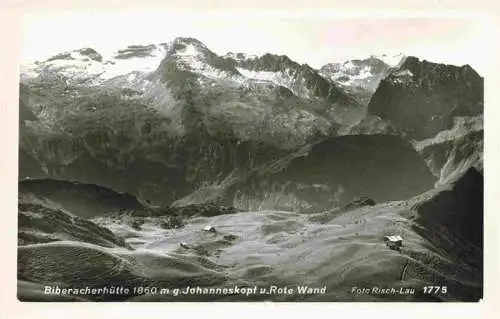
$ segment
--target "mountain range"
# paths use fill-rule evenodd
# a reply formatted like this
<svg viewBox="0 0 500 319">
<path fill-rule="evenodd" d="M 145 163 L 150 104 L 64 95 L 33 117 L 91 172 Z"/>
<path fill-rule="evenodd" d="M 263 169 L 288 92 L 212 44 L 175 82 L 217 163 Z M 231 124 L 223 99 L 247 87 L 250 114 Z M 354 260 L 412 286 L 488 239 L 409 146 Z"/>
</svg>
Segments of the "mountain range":
<svg viewBox="0 0 500 319">
<path fill-rule="evenodd" d="M 481 254 L 450 249 L 449 243 L 470 245 L 482 253 L 482 243 L 457 223 L 464 222 L 482 230 L 482 219 L 473 213 L 483 209 L 478 198 L 482 192 L 483 156 L 483 78 L 469 66 L 454 66 L 427 61 L 411 56 L 377 56 L 324 65 L 318 69 L 292 60 L 286 55 L 265 54 L 260 56 L 231 52 L 219 56 L 196 38 L 181 37 L 165 43 L 148 45 L 131 45 L 106 57 L 90 47 L 61 53 L 44 60 L 21 66 L 19 167 L 22 261 L 31 264 L 31 245 L 42 242 L 54 245 L 62 240 L 80 241 L 109 248 L 138 249 L 136 239 L 148 247 L 172 247 L 147 229 L 139 237 L 131 235 L 146 224 L 156 229 L 162 225 L 179 225 L 180 231 L 161 235 L 199 240 L 189 229 L 198 217 L 221 223 L 224 216 L 235 223 L 235 233 L 247 228 L 237 223 L 262 223 L 263 238 L 255 238 L 255 246 L 265 250 L 282 236 L 289 239 L 300 229 L 309 236 L 316 232 L 329 244 L 326 227 L 339 227 L 340 243 L 344 228 L 356 221 L 357 237 L 359 216 L 370 216 L 374 232 L 363 237 L 367 245 L 391 227 L 401 222 L 416 249 L 408 252 L 408 258 L 422 258 L 422 249 L 429 243 L 439 248 L 446 239 L 448 252 L 436 252 L 443 268 L 426 265 L 412 265 L 416 281 L 433 281 L 437 273 L 446 277 L 458 269 L 465 275 L 457 280 L 455 300 L 478 299 L 477 278 L 468 274 L 470 266 L 479 272 Z M 23 286 L 55 280 L 39 274 L 32 278 L 33 267 L 22 266 Z M 121 258 L 145 262 L 139 252 L 125 252 L 117 257 L 100 250 L 112 264 Z M 238 264 L 238 271 L 255 265 L 235 251 L 226 261 Z M 34 216 L 41 216 L 65 231 L 61 233 L 33 221 Z M 471 194 L 471 207 L 457 209 L 461 192 Z M 215 244 L 224 255 L 225 247 L 238 247 L 233 241 L 224 237 Z M 61 254 L 70 257 L 73 244 L 60 243 Z M 307 275 L 316 278 L 316 272 L 329 276 L 319 264 Z M 69 226 L 64 214 L 74 215 L 78 222 Z M 200 266 L 196 262 L 183 260 L 189 270 Z M 136 280 L 153 280 L 135 277 L 135 264 L 128 269 Z M 93 230 L 99 236 L 90 242 L 88 236 Z M 253 247 L 250 240 L 240 247 L 244 250 Z M 59 248 L 46 246 L 42 255 Z M 456 261 L 456 266 L 444 262 L 450 258 Z M 451 211 L 439 213 L 436 207 Z"/>
</svg>

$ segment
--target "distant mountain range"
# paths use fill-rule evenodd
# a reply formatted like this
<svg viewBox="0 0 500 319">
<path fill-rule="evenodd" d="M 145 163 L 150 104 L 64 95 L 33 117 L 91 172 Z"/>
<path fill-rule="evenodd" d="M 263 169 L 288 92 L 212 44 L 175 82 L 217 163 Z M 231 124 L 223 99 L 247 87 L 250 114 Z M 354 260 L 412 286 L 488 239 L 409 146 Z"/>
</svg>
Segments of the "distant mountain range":
<svg viewBox="0 0 500 319">
<path fill-rule="evenodd" d="M 326 174 L 348 159 L 354 165 L 352 156 L 363 156 L 363 151 L 351 155 L 348 144 L 333 162 L 323 163 L 323 145 L 336 145 L 340 136 L 352 135 L 352 145 L 364 145 L 375 133 L 381 146 L 395 136 L 413 148 L 412 161 L 426 163 L 428 172 L 417 173 L 424 183 L 416 189 L 423 190 L 435 179 L 445 180 L 451 172 L 461 171 L 482 161 L 482 78 L 468 66 L 460 67 L 432 63 L 412 57 L 375 57 L 328 64 L 316 70 L 305 64 L 300 64 L 283 55 L 265 54 L 259 57 L 235 52 L 220 57 L 198 40 L 191 38 L 177 38 L 170 42 L 147 46 L 132 45 L 107 58 L 89 48 L 58 54 L 46 60 L 22 67 L 21 110 L 20 177 L 48 177 L 77 180 L 131 193 L 142 198 L 164 204 L 223 199 L 233 204 L 250 196 L 255 203 L 267 202 L 266 207 L 277 208 L 281 198 L 293 197 L 294 209 L 317 208 L 350 201 L 360 184 L 366 194 L 381 200 L 398 199 L 406 194 L 395 180 L 394 189 L 387 185 L 385 194 L 376 189 L 381 180 L 370 178 L 367 171 L 350 192 L 345 185 L 359 169 L 345 168 L 340 173 L 349 172 L 346 181 L 339 182 L 340 177 L 320 183 L 309 177 L 294 174 L 294 183 L 288 181 L 291 167 L 299 172 L 303 171 L 295 158 L 305 156 L 325 170 L 314 174 Z M 460 152 L 456 147 L 464 134 L 480 146 Z M 406 183 L 410 193 L 417 169 L 412 164 L 397 174 L 409 174 Z M 453 133 L 457 123 L 477 123 L 456 138 Z M 379 172 L 391 159 L 384 159 L 379 166 L 372 163 L 373 172 Z M 393 141 L 385 153 L 392 153 L 400 142 Z M 268 173 L 277 165 L 289 173 Z"/>
</svg>

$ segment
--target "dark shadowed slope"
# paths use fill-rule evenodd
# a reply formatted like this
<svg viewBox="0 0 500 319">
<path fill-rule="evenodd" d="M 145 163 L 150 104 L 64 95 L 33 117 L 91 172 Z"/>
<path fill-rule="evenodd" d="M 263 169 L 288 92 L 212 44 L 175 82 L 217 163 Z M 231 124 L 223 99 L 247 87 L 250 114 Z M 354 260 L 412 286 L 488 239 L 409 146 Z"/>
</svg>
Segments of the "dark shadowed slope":
<svg viewBox="0 0 500 319">
<path fill-rule="evenodd" d="M 474 116 L 483 113 L 483 78 L 477 72 L 467 65 L 460 67 L 449 65 L 433 63 L 413 57 L 408 57 L 398 70 L 393 71 L 389 76 L 382 80 L 377 90 L 373 96 L 368 106 L 369 113 L 391 122 L 411 138 L 418 140 L 432 137 L 441 131 L 452 127 L 454 116 Z"/>
<path fill-rule="evenodd" d="M 21 147 L 19 150 L 19 159 L 18 157 L 19 165 L 19 170 L 18 177 L 20 180 L 28 178 L 43 178 L 47 177 L 47 173 L 43 169 L 39 162 L 31 155 L 25 151 Z"/>
<path fill-rule="evenodd" d="M 112 190 L 92 184 L 86 184 L 73 181 L 64 181 L 49 179 L 38 179 L 34 180 L 24 180 L 19 182 L 19 192 L 21 198 L 25 198 L 34 203 L 43 203 L 51 207 L 63 209 L 78 217 L 87 218 L 110 212 L 129 209 L 139 209 L 143 207 L 141 203 L 134 197 L 128 194 L 118 193 Z"/>
<path fill-rule="evenodd" d="M 451 253 L 465 258 L 467 253 L 482 252 L 483 248 L 483 219 L 484 213 L 483 209 L 484 185 L 483 175 L 474 168 L 469 168 L 464 175 L 459 178 L 450 185 L 442 186 L 421 196 L 427 200 L 415 206 L 416 215 L 416 222 L 425 228 L 424 235 L 431 241 L 437 244 Z M 474 265 L 480 269 L 482 268 L 482 260 L 474 260 Z M 457 242 L 465 244 L 457 245 Z"/>
<path fill-rule="evenodd" d="M 483 274 L 484 210 L 484 182 L 483 175 L 474 168 L 470 168 L 465 173 L 450 184 L 444 185 L 416 198 L 417 202 L 413 206 L 411 219 L 415 220 L 414 230 L 427 241 L 426 248 L 449 259 L 450 263 L 455 265 L 456 272 L 448 274 L 451 278 L 458 277 L 467 272 L 473 275 L 465 282 L 459 282 L 458 285 L 452 285 L 453 289 L 462 291 L 464 300 L 477 301 L 483 297 Z M 433 281 L 448 283 L 449 279 L 444 280 L 437 277 Z M 447 272 L 452 269 L 442 269 L 442 272 Z"/>
<path fill-rule="evenodd" d="M 20 98 L 19 101 L 19 124 L 20 126 L 24 125 L 25 121 L 35 121 L 38 119 L 37 118 L 33 112 L 28 106 L 27 103 Z"/>
<path fill-rule="evenodd" d="M 90 243 L 106 247 L 129 247 L 125 243 L 123 239 L 118 237 L 106 228 L 97 225 L 90 221 L 74 216 L 63 211 L 55 209 L 39 204 L 29 203 L 28 201 L 21 199 L 18 205 L 18 245 L 20 246 L 57 241 L 71 240 Z"/>
<path fill-rule="evenodd" d="M 239 191 L 254 199 L 259 198 L 263 201 L 263 209 L 277 209 L 301 211 L 317 211 L 345 205 L 354 198 L 363 195 L 367 196 L 378 202 L 393 200 L 403 200 L 432 188 L 435 179 L 421 158 L 409 143 L 398 137 L 387 135 L 360 135 L 333 137 L 314 144 L 293 155 L 258 170 Z"/>
</svg>

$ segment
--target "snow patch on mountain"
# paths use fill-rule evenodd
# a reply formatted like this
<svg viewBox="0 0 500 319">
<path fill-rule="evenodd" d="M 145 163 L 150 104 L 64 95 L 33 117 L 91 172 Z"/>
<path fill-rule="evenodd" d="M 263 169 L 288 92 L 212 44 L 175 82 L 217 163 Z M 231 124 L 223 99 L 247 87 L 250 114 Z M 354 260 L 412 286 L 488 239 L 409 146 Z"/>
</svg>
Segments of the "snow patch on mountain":
<svg viewBox="0 0 500 319">
<path fill-rule="evenodd" d="M 400 53 L 399 54 L 393 55 L 381 54 L 383 55 L 372 55 L 372 57 L 376 58 L 380 60 L 381 60 L 388 65 L 393 68 L 398 67 L 404 62 L 406 56 L 404 54 Z"/>
<path fill-rule="evenodd" d="M 212 79 L 217 79 L 226 78 L 232 76 L 225 70 L 220 69 L 214 67 L 206 62 L 207 58 L 204 52 L 200 51 L 199 45 L 190 44 L 186 44 L 184 48 L 174 51 L 171 55 L 175 57 L 177 62 L 178 67 L 182 69 L 195 72 L 207 78 Z"/>
<path fill-rule="evenodd" d="M 21 66 L 21 80 L 27 80 L 46 76 L 51 73 L 68 78 L 71 81 L 85 81 L 89 84 L 98 85 L 109 79 L 136 71 L 144 73 L 148 73 L 156 70 L 162 60 L 165 56 L 166 50 L 164 46 L 156 46 L 149 56 L 143 56 L 122 58 L 115 52 L 99 61 L 91 58 L 87 55 L 81 53 L 82 50 L 76 50 L 59 54 L 42 62 L 29 63 Z"/>
<path fill-rule="evenodd" d="M 126 59 L 119 59 L 111 60 L 115 63 L 109 65 L 106 70 L 102 77 L 104 79 L 108 79 L 117 76 L 129 73 L 133 71 L 137 71 L 147 73 L 155 71 L 165 56 L 165 50 L 163 47 L 159 47 L 155 50 L 153 55 L 148 57 L 137 57 Z"/>
<path fill-rule="evenodd" d="M 338 72 L 330 76 L 330 79 L 343 85 L 351 86 L 354 85 L 360 85 L 361 80 L 365 80 L 375 75 L 371 72 L 371 68 L 369 66 L 365 66 L 358 70 L 355 70 L 356 66 L 349 61 L 338 68 Z"/>
<path fill-rule="evenodd" d="M 281 74 L 275 72 L 263 71 L 255 71 L 237 67 L 235 68 L 244 76 L 250 79 L 253 79 L 258 81 L 283 82 L 288 82 L 290 81 L 290 77 L 288 77 L 288 81 L 285 80 Z"/>
<path fill-rule="evenodd" d="M 229 52 L 223 56 L 226 58 L 230 58 L 233 59 L 237 61 L 250 60 L 257 59 L 258 57 L 257 55 L 253 54 L 239 53 Z"/>
<path fill-rule="evenodd" d="M 177 55 L 180 56 L 200 56 L 201 54 L 195 47 L 194 45 L 187 45 L 184 49 L 177 51 Z"/>
<path fill-rule="evenodd" d="M 181 47 L 168 52 L 169 57 L 173 57 L 178 67 L 182 70 L 193 72 L 204 77 L 197 80 L 201 84 L 216 85 L 215 80 L 219 83 L 224 82 L 224 85 L 233 85 L 241 87 L 252 88 L 266 84 L 285 87 L 298 96 L 307 98 L 311 98 L 311 93 L 303 84 L 301 79 L 295 79 L 295 71 L 290 69 L 281 72 L 277 72 L 261 70 L 254 70 L 239 66 L 232 67 L 230 62 L 227 69 L 221 61 L 213 62 L 220 58 L 201 43 L 192 41 L 189 39 L 181 38 L 174 41 L 176 43 L 181 45 Z M 257 56 L 240 53 L 228 53 L 220 59 L 232 59 L 237 62 L 251 60 Z"/>
<path fill-rule="evenodd" d="M 357 76 L 353 77 L 355 80 L 359 80 L 366 79 L 373 75 L 371 72 L 371 69 L 368 67 L 366 66 L 362 68 Z"/>
<path fill-rule="evenodd" d="M 393 83 L 404 84 L 410 83 L 413 81 L 413 77 L 414 75 L 410 70 L 406 69 L 402 70 L 400 70 L 396 71 L 391 74 L 392 75 L 390 79 Z"/>
<path fill-rule="evenodd" d="M 176 67 L 180 70 L 191 72 L 198 75 L 197 81 L 204 85 L 213 86 L 218 85 L 244 87 L 248 89 L 261 89 L 266 90 L 281 86 L 289 90 L 298 97 L 310 99 L 314 98 L 313 88 L 307 86 L 300 70 L 296 70 L 294 66 L 284 66 L 278 70 L 271 70 L 259 66 L 254 69 L 251 64 L 260 58 L 255 55 L 230 52 L 223 56 L 218 56 L 207 48 L 202 42 L 192 38 L 179 37 L 167 43 L 144 45 L 132 45 L 120 50 L 102 56 L 94 50 L 88 48 L 61 53 L 44 61 L 21 66 L 21 78 L 23 82 L 33 79 L 44 80 L 50 76 L 69 84 L 100 85 L 129 88 L 143 92 L 150 91 L 158 92 L 161 83 L 156 83 L 152 75 L 166 58 L 175 63 Z M 346 89 L 353 87 L 360 87 L 374 90 L 382 76 L 378 72 L 379 64 L 365 64 L 360 59 L 338 64 L 331 64 L 333 73 L 320 73 L 323 77 L 340 84 Z"/>
<path fill-rule="evenodd" d="M 289 70 L 285 72 L 258 71 L 251 70 L 239 67 L 236 67 L 237 71 L 244 77 L 243 81 L 264 82 L 268 82 L 280 86 L 287 88 L 295 94 L 299 96 L 310 98 L 311 96 L 310 92 L 302 86 L 302 90 L 297 90 L 297 81 L 294 76 L 293 71 Z"/>
<path fill-rule="evenodd" d="M 356 59 L 343 62 L 327 64 L 321 67 L 319 71 L 322 76 L 329 79 L 343 87 L 345 89 L 364 92 L 363 96 L 366 95 L 366 100 L 369 100 L 368 96 L 374 93 L 382 78 L 386 76 L 393 67 L 395 61 L 388 61 L 389 63 L 373 55 L 371 57 L 364 59 Z"/>
</svg>

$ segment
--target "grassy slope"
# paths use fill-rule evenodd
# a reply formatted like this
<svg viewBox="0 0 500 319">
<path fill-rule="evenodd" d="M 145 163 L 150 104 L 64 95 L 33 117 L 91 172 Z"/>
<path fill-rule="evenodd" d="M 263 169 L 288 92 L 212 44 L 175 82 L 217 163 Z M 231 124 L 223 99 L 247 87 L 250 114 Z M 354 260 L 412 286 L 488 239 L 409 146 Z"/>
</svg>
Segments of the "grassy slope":
<svg viewBox="0 0 500 319">
<path fill-rule="evenodd" d="M 482 249 L 472 236 L 453 225 L 470 225 L 469 233 L 474 233 L 481 224 L 470 222 L 478 219 L 478 195 L 481 177 L 473 172 L 447 189 L 434 190 L 407 201 L 383 203 L 373 206 L 311 214 L 271 211 L 249 212 L 189 219 L 183 228 L 159 230 L 151 226 L 154 220 L 146 220 L 139 231 L 133 232 L 129 226 L 101 221 L 118 235 L 123 235 L 136 250 L 132 252 L 77 243 L 54 243 L 19 247 L 20 262 L 19 279 L 43 283 L 108 285 L 113 284 L 147 284 L 159 287 L 184 287 L 190 285 L 217 286 L 234 284 L 268 286 L 274 284 L 292 287 L 298 284 L 307 284 L 314 287 L 327 287 L 327 295 L 253 296 L 250 300 L 366 301 L 373 300 L 401 301 L 416 300 L 476 301 L 482 296 Z M 350 290 L 354 287 L 411 287 L 416 289 L 415 295 L 399 296 L 353 295 Z M 131 299 L 139 301 L 166 300 L 249 300 L 241 296 L 182 297 L 162 296 L 141 296 Z M 383 235 L 398 234 L 404 238 L 404 248 L 399 252 L 388 249 L 383 242 Z M 423 285 L 446 285 L 449 293 L 433 296 L 422 295 Z M 218 230 L 215 234 L 201 231 L 208 223 Z M 189 243 L 190 249 L 181 248 L 179 242 Z M 446 220 L 457 220 L 453 224 Z"/>
</svg>

